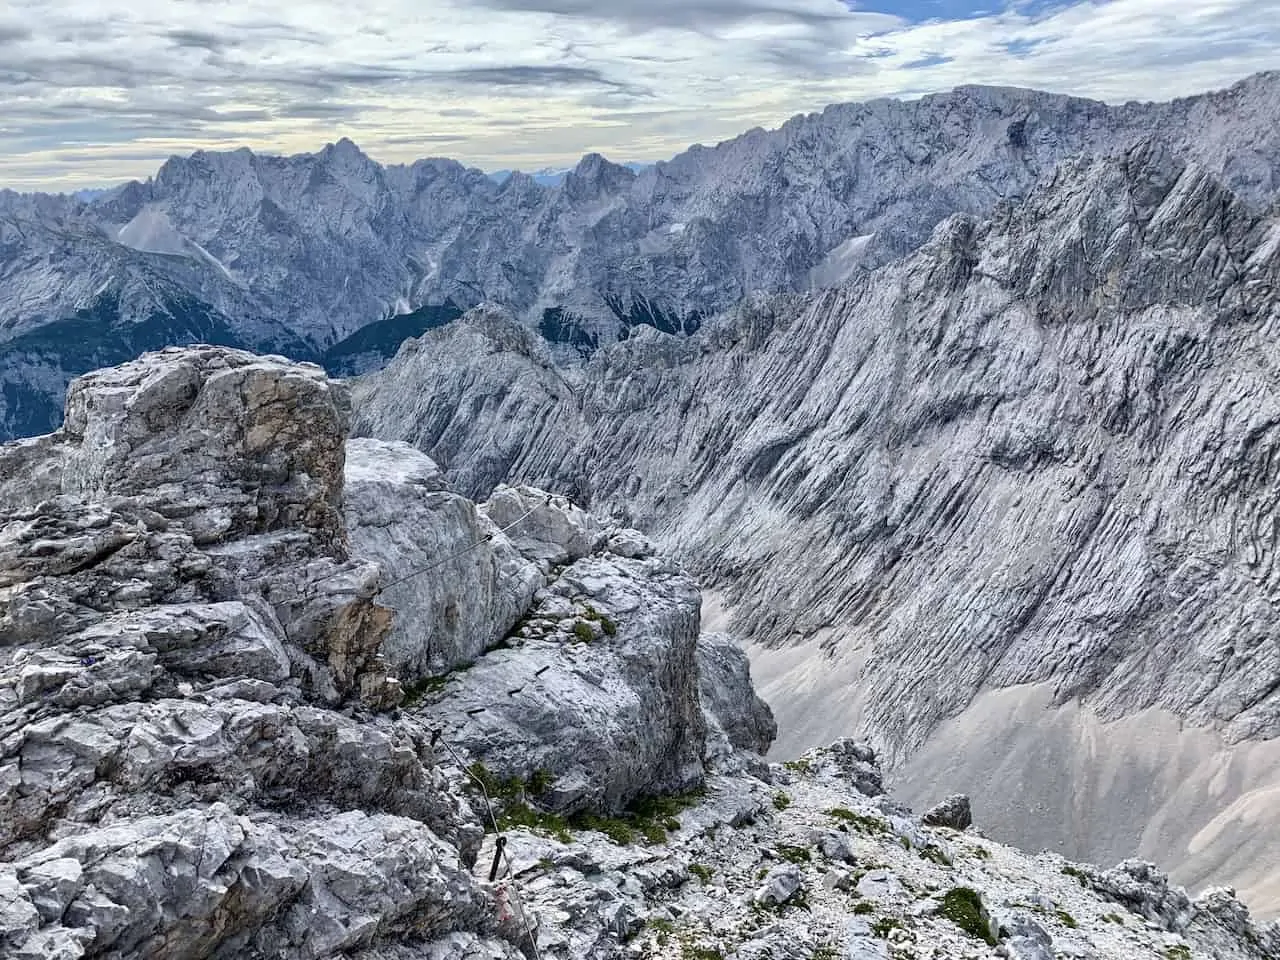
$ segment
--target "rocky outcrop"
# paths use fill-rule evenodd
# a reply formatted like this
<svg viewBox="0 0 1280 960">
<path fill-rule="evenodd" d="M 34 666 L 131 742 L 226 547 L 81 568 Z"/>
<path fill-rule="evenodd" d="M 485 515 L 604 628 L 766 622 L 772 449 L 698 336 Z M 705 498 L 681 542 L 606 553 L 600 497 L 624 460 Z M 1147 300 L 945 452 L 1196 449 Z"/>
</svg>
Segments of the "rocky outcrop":
<svg viewBox="0 0 1280 960">
<path fill-rule="evenodd" d="M 922 816 L 922 823 L 927 825 L 948 827 L 956 830 L 966 830 L 973 822 L 970 799 L 961 793 L 949 797 L 927 810 Z"/>
<path fill-rule="evenodd" d="M 407 445 L 347 439 L 347 391 L 315 367 L 203 346 L 154 354 L 75 382 L 63 431 L 0 448 L 0 954 L 22 958 L 137 957 L 407 958 L 413 956 L 512 958 L 530 947 L 529 918 L 473 872 L 487 808 L 456 761 L 554 778 L 559 808 L 604 814 L 636 798 L 690 790 L 702 784 L 705 734 L 696 657 L 699 594 L 692 581 L 634 531 L 604 526 L 561 499 L 522 487 L 481 508 L 448 490 L 433 463 Z M 749 677 L 729 677 L 726 703 L 750 698 Z M 508 677 L 532 677 L 523 699 L 513 700 Z M 498 701 L 477 719 L 468 707 Z"/>
<path fill-rule="evenodd" d="M 695 583 L 669 560 L 592 556 L 571 564 L 544 590 L 509 641 L 509 649 L 492 653 L 466 670 L 447 677 L 439 691 L 428 696 L 426 710 L 443 724 L 451 739 L 498 777 L 528 780 L 541 772 L 556 783 L 544 801 L 557 810 L 601 809 L 615 812 L 639 797 L 684 792 L 701 785 L 706 731 L 700 698 L 697 656 L 699 596 Z M 749 686 L 727 692 L 726 697 L 750 696 Z"/>
<path fill-rule="evenodd" d="M 377 652 L 392 615 L 373 600 L 382 571 L 349 555 L 341 510 L 347 406 L 345 391 L 315 368 L 210 347 L 169 351 L 84 378 L 69 392 L 67 426 L 52 437 L 0 449 L 0 719 L 0 936 L 6 956 L 320 957 L 407 937 L 423 942 L 456 928 L 502 935 L 491 893 L 474 884 L 466 868 L 481 835 L 468 807 L 435 763 L 425 730 L 375 711 L 400 697 Z"/>
<path fill-rule="evenodd" d="M 1106 955 L 1153 959 L 1171 945 L 1230 960 L 1272 957 L 1280 937 L 1221 888 L 1192 900 L 1146 864 L 1107 872 L 1025 857 L 975 836 L 926 827 L 883 793 L 874 750 L 847 738 L 783 768 L 725 751 L 768 747 L 773 721 L 752 691 L 744 657 L 724 635 L 698 636 L 700 599 L 692 579 L 633 530 L 612 526 L 538 490 L 511 491 L 524 506 L 506 528 L 537 518 L 515 543 L 482 511 L 448 491 L 427 459 L 401 445 L 344 441 L 345 395 L 313 367 L 202 347 L 153 355 L 77 383 L 75 429 L 0 450 L 0 462 L 30 467 L 24 478 L 6 473 L 0 523 L 0 953 L 23 960 L 119 957 L 398 960 L 571 960 L 714 951 L 745 957 L 887 956 L 886 943 L 962 957 L 974 934 L 960 903 L 1008 923 L 981 935 L 1016 950 L 1045 943 L 1075 956 L 1091 941 Z M 429 639 L 453 670 L 400 685 L 380 656 L 396 615 L 411 619 Z M 494 629 L 512 593 L 537 576 L 533 606 L 500 642 L 467 648 L 451 628 L 450 604 L 480 630 Z M 440 563 L 428 598 L 393 594 L 385 570 L 354 552 L 362 537 L 393 567 L 422 559 Z M 1163 930 L 1098 915 L 1103 908 L 1154 917 Z M 451 567 L 461 554 L 443 552 L 453 537 L 478 566 Z M 561 568 L 549 558 L 589 551 Z M 421 650 L 399 648 L 407 669 Z M 705 717 L 718 733 L 709 750 Z"/>
<path fill-rule="evenodd" d="M 596 830 L 573 828 L 556 837 L 541 829 L 514 828 L 508 834 L 513 879 L 526 903 L 542 918 L 538 941 L 544 957 L 717 956 L 767 960 L 840 956 L 861 960 L 935 957 L 1052 960 L 1056 957 L 1138 958 L 1205 957 L 1262 960 L 1280 950 L 1280 929 L 1255 922 L 1229 890 L 1208 891 L 1194 901 L 1155 878 L 1128 871 L 1124 903 L 1086 879 L 1093 872 L 1053 854 L 1025 855 L 974 834 L 926 826 L 883 796 L 869 797 L 849 788 L 847 763 L 853 755 L 872 756 L 865 746 L 850 743 L 835 753 L 817 748 L 800 762 L 769 767 L 766 781 L 745 774 L 708 778 L 706 797 L 659 844 L 618 845 Z M 1175 900 L 1182 905 L 1179 926 L 1148 922 L 1148 904 Z"/>
<path fill-rule="evenodd" d="M 699 638 L 696 649 L 700 698 L 707 725 L 707 761 L 715 765 L 746 755 L 767 753 L 777 734 L 777 725 L 769 706 L 757 696 L 751 682 L 749 662 L 741 646 L 728 635 L 704 632 Z"/>
<path fill-rule="evenodd" d="M 966 783 L 932 783 L 939 757 L 912 775 L 913 796 L 932 803 L 950 789 L 997 795 L 1006 776 L 1044 779 L 1047 815 L 1031 817 L 1017 803 L 993 826 L 1037 848 L 1065 841 L 1072 856 L 1120 859 L 1145 842 L 1144 856 L 1187 858 L 1191 841 L 1251 787 L 1199 793 L 1147 835 L 1149 821 L 1180 786 L 1150 786 L 1165 755 L 1131 755 L 1129 742 L 1112 743 L 1116 769 L 1133 771 L 1131 790 L 1082 770 L 1062 784 L 1056 764 L 995 771 L 1012 727 L 964 712 L 1004 690 L 1043 691 L 1050 707 L 1088 712 L 1104 738 L 1111 723 L 1149 711 L 1221 738 L 1204 753 L 1228 757 L 1280 734 L 1275 588 L 1272 458 L 1280 415 L 1273 379 L 1280 308 L 1280 226 L 1255 214 L 1210 176 L 1149 141 L 1108 160 L 1065 164 L 1020 205 L 1002 205 L 991 219 L 948 218 L 915 254 L 819 296 L 751 300 L 690 339 L 650 332 L 596 353 L 579 375 L 502 344 L 493 311 L 419 339 L 385 370 L 356 385 L 358 431 L 409 441 L 439 460 L 461 489 L 482 497 L 500 481 L 581 491 L 592 512 L 641 529 L 713 587 L 734 634 L 757 642 L 756 680 L 779 717 L 781 750 L 789 754 L 851 732 L 872 738 L 892 769 L 903 770 L 944 723 L 959 723 L 947 754 L 957 768 L 984 772 Z M 1207 834 L 1224 847 L 1203 859 L 1209 880 L 1235 881 L 1214 871 L 1236 856 L 1245 865 L 1259 829 L 1280 833 L 1280 822 L 1251 813 L 1241 834 L 1217 827 Z M 1260 810 L 1275 778 L 1263 778 L 1247 810 Z M 1013 756 L 1038 757 L 1034 744 Z"/>
<path fill-rule="evenodd" d="M 343 510 L 353 553 L 378 563 L 384 573 L 378 601 L 397 613 L 380 652 L 398 677 L 409 683 L 440 674 L 472 661 L 501 642 L 526 611 L 544 580 L 538 568 L 497 531 L 494 523 L 474 503 L 449 491 L 435 463 L 407 444 L 354 439 L 347 442 Z"/>
</svg>

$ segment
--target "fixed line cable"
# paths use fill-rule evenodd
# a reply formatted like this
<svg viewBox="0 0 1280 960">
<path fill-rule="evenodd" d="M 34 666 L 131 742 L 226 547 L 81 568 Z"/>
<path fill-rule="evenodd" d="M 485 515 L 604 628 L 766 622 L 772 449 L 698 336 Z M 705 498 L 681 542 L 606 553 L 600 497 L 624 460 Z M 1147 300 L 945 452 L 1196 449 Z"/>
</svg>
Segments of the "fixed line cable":
<svg viewBox="0 0 1280 960">
<path fill-rule="evenodd" d="M 507 845 L 505 836 L 501 833 L 490 797 L 483 781 L 469 769 L 440 729 L 435 729 L 433 733 L 432 740 L 433 744 L 438 741 L 443 745 L 465 776 L 471 779 L 480 789 L 487 815 L 496 835 L 494 867 L 490 871 L 491 878 L 496 875 L 499 860 L 505 861 L 509 876 L 508 885 L 514 894 L 522 925 L 535 956 L 535 960 L 542 960 L 537 944 L 536 936 L 529 924 L 528 914 L 516 880 L 515 866 L 506 850 Z"/>
</svg>

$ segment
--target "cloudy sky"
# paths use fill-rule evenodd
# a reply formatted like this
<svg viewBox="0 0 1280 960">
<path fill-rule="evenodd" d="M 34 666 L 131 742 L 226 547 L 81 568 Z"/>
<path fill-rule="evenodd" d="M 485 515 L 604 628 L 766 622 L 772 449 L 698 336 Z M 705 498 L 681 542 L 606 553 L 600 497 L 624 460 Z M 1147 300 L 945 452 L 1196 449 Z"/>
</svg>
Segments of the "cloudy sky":
<svg viewBox="0 0 1280 960">
<path fill-rule="evenodd" d="M 1025 85 L 1113 100 L 1169 98 L 1227 84 L 1256 70 L 1280 68 L 1280 0 L 603 0 L 6 0 L 0 7 L 0 188 L 68 189 L 148 176 L 170 154 L 245 145 L 271 152 L 309 152 L 345 134 L 382 162 L 448 155 L 488 169 L 569 165 L 586 150 L 599 150 L 617 161 L 661 159 L 695 142 L 709 143 L 831 103 L 887 95 L 915 96 L 971 82 Z"/>
</svg>

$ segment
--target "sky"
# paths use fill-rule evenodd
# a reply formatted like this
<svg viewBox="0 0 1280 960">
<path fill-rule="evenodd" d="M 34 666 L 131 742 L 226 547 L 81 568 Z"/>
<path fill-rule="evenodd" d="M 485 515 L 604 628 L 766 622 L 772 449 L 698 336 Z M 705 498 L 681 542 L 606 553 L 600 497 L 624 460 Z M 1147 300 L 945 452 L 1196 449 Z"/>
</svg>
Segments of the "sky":
<svg viewBox="0 0 1280 960">
<path fill-rule="evenodd" d="M 596 150 L 619 162 L 662 160 L 697 142 L 709 144 L 833 103 L 887 96 L 913 97 L 973 82 L 1027 86 L 1114 101 L 1164 99 L 1222 87 L 1258 70 L 1280 68 L 1280 0 L 554 0 L 6 0 L 0 7 L 0 188 L 70 190 L 147 177 L 170 155 L 243 146 L 274 153 L 312 152 L 345 135 L 382 163 L 445 155 L 487 169 L 564 167 Z"/>
</svg>

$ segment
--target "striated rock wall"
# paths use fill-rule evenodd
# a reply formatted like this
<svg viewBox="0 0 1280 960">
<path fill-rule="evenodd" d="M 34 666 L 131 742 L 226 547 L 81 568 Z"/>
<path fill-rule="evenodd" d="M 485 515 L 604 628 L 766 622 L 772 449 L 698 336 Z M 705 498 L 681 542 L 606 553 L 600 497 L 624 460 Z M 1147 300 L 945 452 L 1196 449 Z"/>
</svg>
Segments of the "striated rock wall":
<svg viewBox="0 0 1280 960">
<path fill-rule="evenodd" d="M 896 769 L 985 691 L 1030 683 L 1050 688 L 1056 705 L 1078 700 L 1105 722 L 1156 707 L 1234 743 L 1280 737 L 1280 654 L 1277 650 L 1275 450 L 1279 434 L 1280 226 L 1255 214 L 1204 171 L 1145 141 L 1109 160 L 1067 163 L 1020 206 L 1002 205 L 990 220 L 950 217 L 919 252 L 822 295 L 751 300 L 691 339 L 653 332 L 601 351 L 579 372 L 500 345 L 492 311 L 416 341 L 387 369 L 355 385 L 357 432 L 410 441 L 437 459 L 460 489 L 482 496 L 500 481 L 579 491 L 594 512 L 645 530 L 721 595 L 733 630 L 764 648 L 806 650 L 778 676 L 758 674 L 778 715 L 782 749 L 791 753 L 854 730 L 871 737 Z M 1233 781 L 1182 818 L 1182 831 L 1155 851 L 1177 862 L 1189 856 L 1198 833 L 1236 800 L 1241 782 Z M 1109 838 L 1068 842 L 1072 856 L 1109 858 L 1131 853 Z M 1083 782 L 1068 816 L 1097 815 L 1110 801 Z M 1248 854 L 1219 830 L 1217 863 Z M 1060 821 L 1057 838 L 1099 836 Z"/>
</svg>

